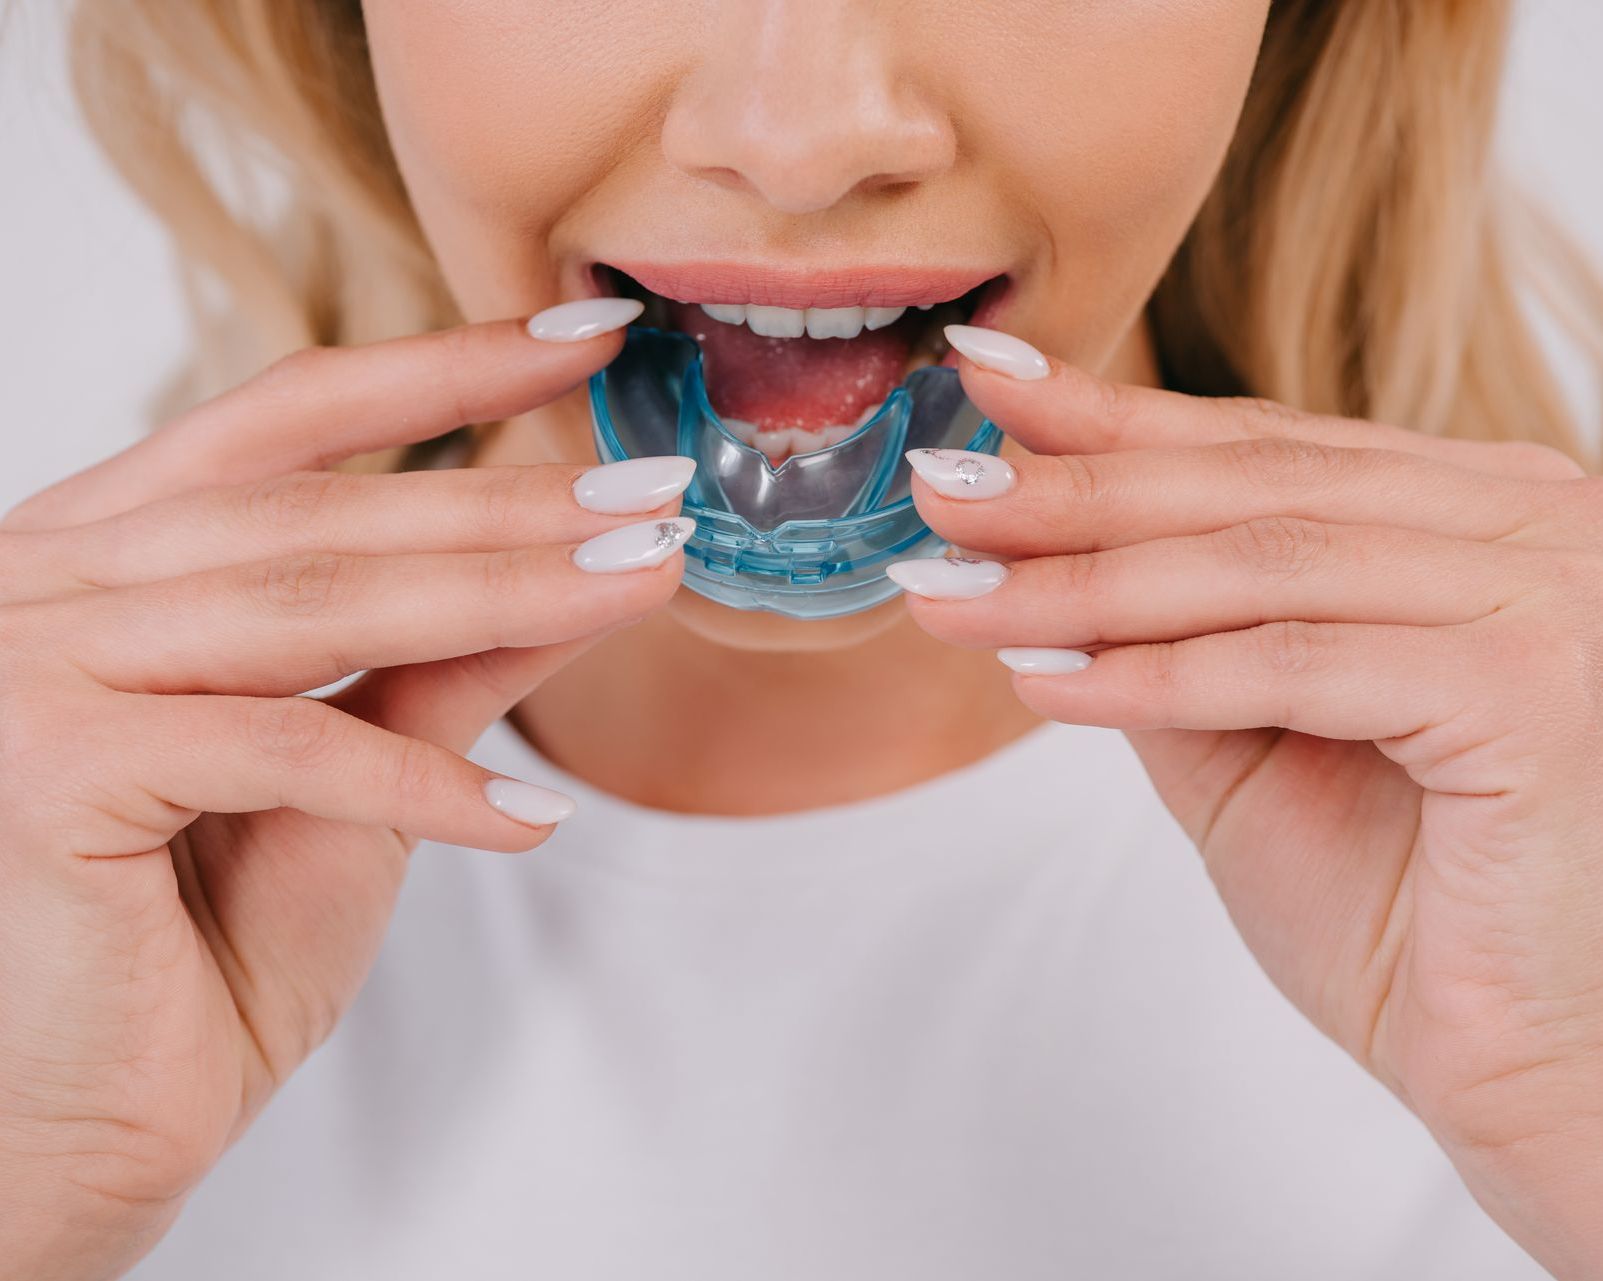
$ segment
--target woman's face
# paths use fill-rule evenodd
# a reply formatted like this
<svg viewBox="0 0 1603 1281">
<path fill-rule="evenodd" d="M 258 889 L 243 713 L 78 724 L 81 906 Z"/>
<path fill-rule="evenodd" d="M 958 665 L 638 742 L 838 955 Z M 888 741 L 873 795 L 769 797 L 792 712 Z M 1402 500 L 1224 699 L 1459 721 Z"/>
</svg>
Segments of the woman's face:
<svg viewBox="0 0 1603 1281">
<path fill-rule="evenodd" d="M 365 0 L 372 54 L 392 140 L 420 220 L 468 320 L 529 313 L 559 300 L 626 291 L 678 301 L 658 318 L 703 336 L 714 406 L 751 427 L 773 458 L 819 445 L 828 429 L 853 423 L 918 363 L 943 357 L 938 324 L 955 313 L 1017 334 L 1069 362 L 1130 375 L 1141 370 L 1141 311 L 1219 169 L 1246 91 L 1271 0 L 378 0 Z M 541 419 L 561 457 L 593 459 L 578 399 Z"/>
</svg>

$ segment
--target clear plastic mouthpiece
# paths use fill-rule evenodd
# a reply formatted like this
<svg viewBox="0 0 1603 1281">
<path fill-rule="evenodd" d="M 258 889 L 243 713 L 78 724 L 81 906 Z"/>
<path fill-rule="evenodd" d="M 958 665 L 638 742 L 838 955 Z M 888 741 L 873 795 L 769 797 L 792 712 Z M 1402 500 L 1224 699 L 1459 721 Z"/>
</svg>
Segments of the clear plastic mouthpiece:
<svg viewBox="0 0 1603 1281">
<path fill-rule="evenodd" d="M 679 453 L 699 463 L 682 508 L 698 525 L 686 548 L 686 585 L 720 604 L 803 619 L 838 617 L 871 608 L 899 592 L 884 571 L 893 560 L 940 553 L 945 544 L 922 522 L 910 497 L 910 473 L 905 450 L 949 447 L 995 454 L 1003 434 L 966 399 L 955 370 L 936 366 L 915 370 L 856 432 L 835 445 L 787 458 L 779 465 L 726 429 L 707 398 L 699 346 L 684 333 L 633 326 L 618 357 L 589 381 L 595 441 L 602 462 Z"/>
</svg>

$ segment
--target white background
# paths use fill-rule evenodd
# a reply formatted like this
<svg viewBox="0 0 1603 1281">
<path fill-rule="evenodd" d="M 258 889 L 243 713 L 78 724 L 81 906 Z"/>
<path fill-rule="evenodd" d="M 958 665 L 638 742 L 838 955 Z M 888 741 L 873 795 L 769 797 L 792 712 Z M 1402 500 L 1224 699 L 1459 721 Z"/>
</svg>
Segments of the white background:
<svg viewBox="0 0 1603 1281">
<path fill-rule="evenodd" d="M 96 155 L 77 123 L 63 72 L 59 30 L 67 0 L 20 0 L 0 25 L 0 435 L 0 509 L 134 439 L 144 428 L 144 403 L 183 348 L 186 327 L 161 234 Z M 1603 4 L 1596 0 L 1523 0 L 1504 123 L 1503 148 L 1510 166 L 1550 200 L 1603 260 L 1603 78 L 1597 67 L 1603 48 Z M 1568 370 L 1578 396 L 1591 397 L 1578 366 Z"/>
</svg>

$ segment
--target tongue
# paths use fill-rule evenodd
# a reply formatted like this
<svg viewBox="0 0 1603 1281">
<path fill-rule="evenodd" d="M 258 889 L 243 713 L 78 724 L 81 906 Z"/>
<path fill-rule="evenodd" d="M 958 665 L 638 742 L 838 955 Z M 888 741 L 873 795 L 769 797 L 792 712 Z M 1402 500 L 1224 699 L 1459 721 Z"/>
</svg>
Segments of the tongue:
<svg viewBox="0 0 1603 1281">
<path fill-rule="evenodd" d="M 674 302 L 669 305 L 674 325 L 694 338 L 701 345 L 709 399 L 720 416 L 752 422 L 763 432 L 798 427 L 809 430 L 856 423 L 862 412 L 884 400 L 902 380 L 911 345 L 905 328 L 899 323 L 849 339 L 770 338 L 755 334 L 746 326 L 712 321 L 697 305 Z"/>
</svg>

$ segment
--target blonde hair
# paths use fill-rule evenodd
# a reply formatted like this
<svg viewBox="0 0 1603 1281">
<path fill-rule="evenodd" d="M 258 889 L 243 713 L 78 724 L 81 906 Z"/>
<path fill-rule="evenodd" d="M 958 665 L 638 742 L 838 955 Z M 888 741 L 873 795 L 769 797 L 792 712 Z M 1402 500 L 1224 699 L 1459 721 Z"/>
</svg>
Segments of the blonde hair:
<svg viewBox="0 0 1603 1281">
<path fill-rule="evenodd" d="M 1490 158 L 1510 13 L 1509 0 L 1276 0 L 1240 127 L 1216 185 L 1153 299 L 1149 313 L 1168 384 L 1198 394 L 1253 394 L 1312 411 L 1372 418 L 1439 435 L 1541 441 L 1596 466 L 1534 338 L 1526 307 L 1535 288 L 1603 367 L 1603 289 L 1580 255 L 1533 209 L 1513 203 Z M 197 398 L 298 345 L 358 343 L 456 322 L 456 313 L 410 207 L 382 122 L 357 0 L 78 0 L 73 17 L 74 80 L 90 127 L 123 174 L 174 233 L 200 323 L 197 365 L 182 397 Z M 266 204 L 276 210 L 268 224 L 239 213 Z"/>
</svg>

